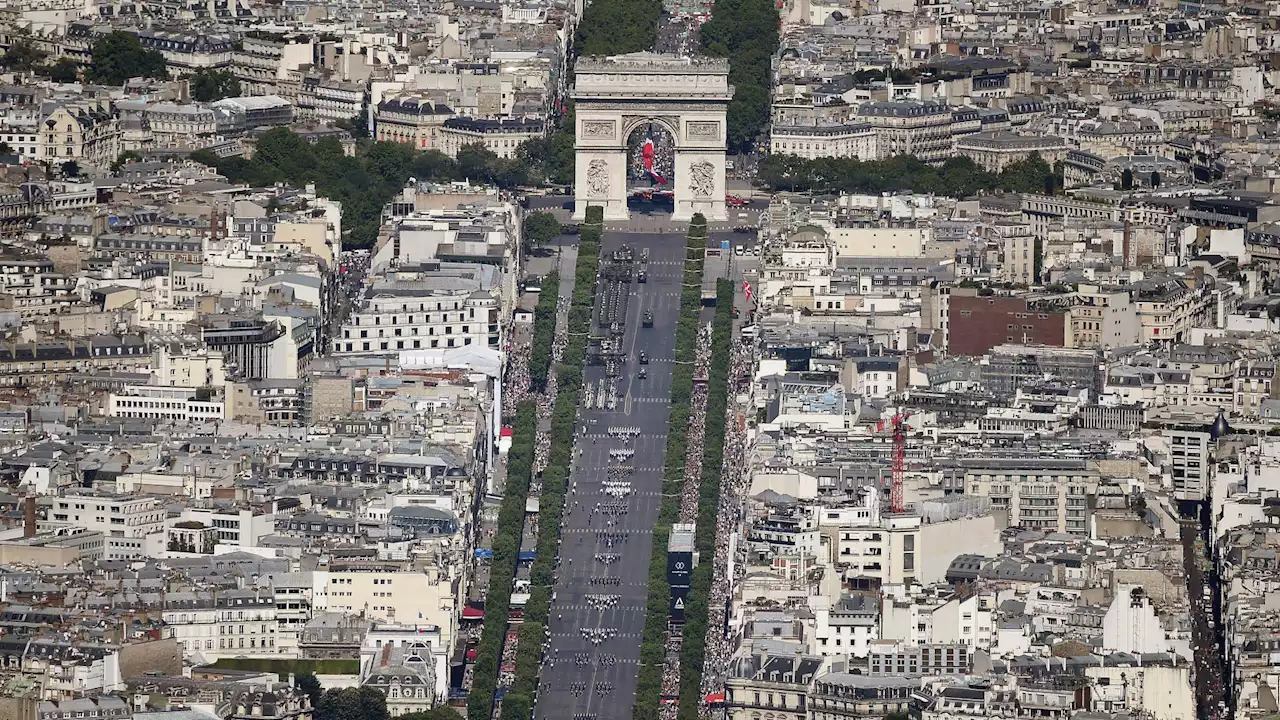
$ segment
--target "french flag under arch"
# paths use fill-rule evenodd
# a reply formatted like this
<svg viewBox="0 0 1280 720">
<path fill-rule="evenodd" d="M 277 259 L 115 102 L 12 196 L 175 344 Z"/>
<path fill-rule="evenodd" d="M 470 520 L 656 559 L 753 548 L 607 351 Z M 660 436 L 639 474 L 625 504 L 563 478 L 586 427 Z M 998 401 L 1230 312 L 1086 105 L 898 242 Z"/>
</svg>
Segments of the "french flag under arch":
<svg viewBox="0 0 1280 720">
<path fill-rule="evenodd" d="M 656 152 L 652 137 L 646 137 L 642 149 L 642 158 L 644 169 L 651 179 L 655 184 L 665 185 L 668 181 L 654 170 L 654 161 Z"/>
</svg>

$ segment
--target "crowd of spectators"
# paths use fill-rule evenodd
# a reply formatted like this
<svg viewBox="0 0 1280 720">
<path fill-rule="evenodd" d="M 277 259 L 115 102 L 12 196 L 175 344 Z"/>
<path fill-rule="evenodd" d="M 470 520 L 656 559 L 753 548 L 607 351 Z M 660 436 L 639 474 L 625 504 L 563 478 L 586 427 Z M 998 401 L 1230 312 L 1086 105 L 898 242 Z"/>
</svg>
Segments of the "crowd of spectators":
<svg viewBox="0 0 1280 720">
<path fill-rule="evenodd" d="M 745 547 L 739 544 L 731 566 L 730 561 L 730 539 L 737 531 L 742 519 L 742 503 L 748 488 L 750 476 L 747 465 L 748 439 L 745 422 L 740 421 L 738 412 L 730 411 L 726 419 L 725 466 L 722 481 L 712 582 L 709 599 L 722 599 L 730 597 L 732 587 L 740 581 L 745 567 Z M 709 603 L 705 661 L 701 694 L 704 704 L 703 713 L 707 714 L 706 696 L 723 692 L 731 647 L 725 633 L 726 607 L 724 603 L 714 600 Z M 731 384 L 750 377 L 752 371 L 754 346 L 748 342 L 733 344 L 730 374 Z"/>
</svg>

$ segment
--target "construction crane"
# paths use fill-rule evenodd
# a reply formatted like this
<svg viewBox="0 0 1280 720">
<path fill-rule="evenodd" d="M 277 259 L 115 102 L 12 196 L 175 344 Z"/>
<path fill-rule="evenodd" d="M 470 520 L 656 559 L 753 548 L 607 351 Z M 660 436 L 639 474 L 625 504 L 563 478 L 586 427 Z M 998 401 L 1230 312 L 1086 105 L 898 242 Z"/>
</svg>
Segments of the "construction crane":
<svg viewBox="0 0 1280 720">
<path fill-rule="evenodd" d="M 892 433 L 893 449 L 891 470 L 890 499 L 890 512 L 895 513 L 904 512 L 903 484 L 905 464 L 905 446 L 907 421 L 911 416 L 910 412 L 902 411 L 876 423 L 874 427 L 874 433 Z"/>
</svg>

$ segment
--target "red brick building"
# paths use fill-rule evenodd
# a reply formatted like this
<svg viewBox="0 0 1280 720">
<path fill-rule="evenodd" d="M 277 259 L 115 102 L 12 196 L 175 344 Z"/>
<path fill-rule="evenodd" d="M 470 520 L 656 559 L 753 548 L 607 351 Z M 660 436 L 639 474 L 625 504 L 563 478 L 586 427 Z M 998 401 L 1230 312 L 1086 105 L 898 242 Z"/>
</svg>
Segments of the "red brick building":
<svg viewBox="0 0 1280 720">
<path fill-rule="evenodd" d="M 950 321 L 949 354 L 961 356 L 981 356 L 1000 344 L 1011 343 L 1065 347 L 1066 333 L 1069 326 L 1068 313 L 1062 310 L 1035 308 L 1021 297 L 979 296 L 977 290 L 972 288 L 954 288 L 950 296 L 949 311 Z"/>
</svg>

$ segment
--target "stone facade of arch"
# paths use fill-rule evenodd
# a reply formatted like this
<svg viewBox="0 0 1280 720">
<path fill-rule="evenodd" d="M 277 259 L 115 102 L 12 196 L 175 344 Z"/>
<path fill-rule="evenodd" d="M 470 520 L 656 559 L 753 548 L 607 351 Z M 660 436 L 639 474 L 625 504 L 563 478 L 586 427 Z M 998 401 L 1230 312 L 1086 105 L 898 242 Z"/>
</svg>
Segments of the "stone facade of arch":
<svg viewBox="0 0 1280 720">
<path fill-rule="evenodd" d="M 734 91 L 728 83 L 728 64 L 724 59 L 679 57 L 646 52 L 603 58 L 580 58 L 575 65 L 575 83 L 572 96 L 575 101 L 576 143 L 575 218 L 582 219 L 588 206 L 602 206 L 606 221 L 628 219 L 627 153 L 630 134 L 640 125 L 651 122 L 666 127 L 674 143 L 674 220 L 687 220 L 699 212 L 709 220 L 726 220 L 725 196 L 726 107 Z"/>
</svg>

